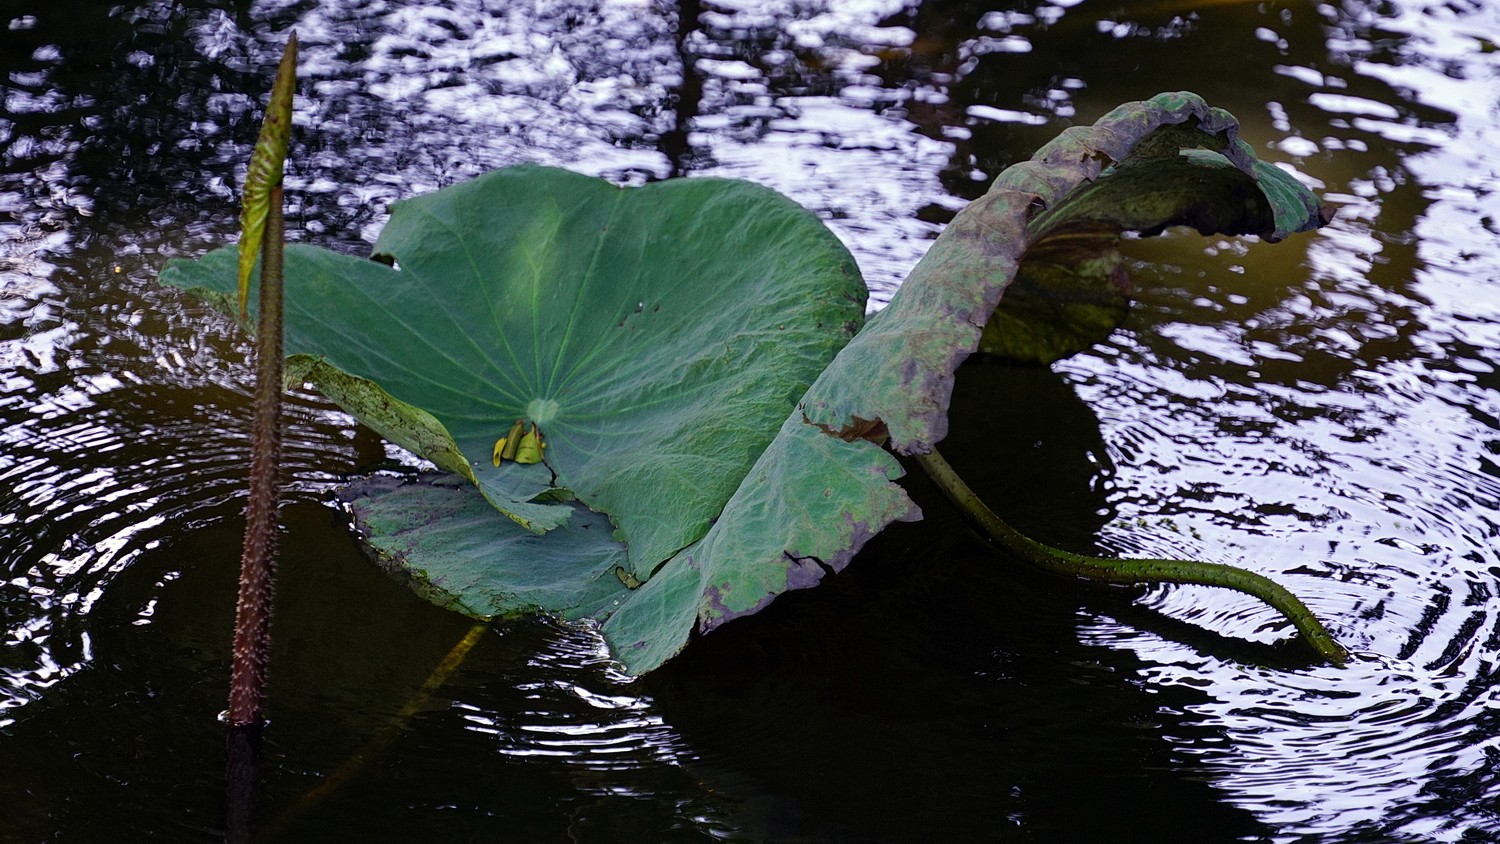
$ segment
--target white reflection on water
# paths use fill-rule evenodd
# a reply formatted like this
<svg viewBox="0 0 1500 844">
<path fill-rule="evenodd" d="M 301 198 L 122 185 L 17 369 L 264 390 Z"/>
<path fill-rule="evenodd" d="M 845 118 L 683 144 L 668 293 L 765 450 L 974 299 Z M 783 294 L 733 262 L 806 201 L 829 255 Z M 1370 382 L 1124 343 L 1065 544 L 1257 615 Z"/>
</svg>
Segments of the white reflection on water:
<svg viewBox="0 0 1500 844">
<path fill-rule="evenodd" d="M 1186 685 L 1209 693 L 1216 701 L 1189 709 L 1224 728 L 1227 743 L 1178 742 L 1183 758 L 1203 767 L 1232 802 L 1248 807 L 1278 830 L 1273 841 L 1342 840 L 1373 833 L 1378 841 L 1425 835 L 1424 840 L 1460 840 L 1466 835 L 1494 835 L 1495 819 L 1466 812 L 1415 810 L 1432 802 L 1430 787 L 1435 764 L 1447 774 L 1472 770 L 1486 764 L 1486 749 L 1469 741 L 1468 713 L 1442 713 L 1441 703 L 1462 696 L 1465 681 L 1398 660 L 1362 656 L 1345 669 L 1292 672 L 1215 664 L 1185 648 L 1145 633 L 1124 630 L 1111 620 L 1100 616 L 1082 628 L 1094 641 L 1128 648 L 1157 666 L 1144 674 L 1151 685 Z"/>
<path fill-rule="evenodd" d="M 288 188 L 356 215 L 364 241 L 374 241 L 389 203 L 521 160 L 555 165 L 629 184 L 672 175 L 673 166 L 660 144 L 675 128 L 677 90 L 685 81 L 672 6 L 619 0 L 582 8 L 463 0 L 455 3 L 391 5 L 347 0 L 321 3 L 295 14 L 304 59 L 299 73 L 312 95 L 298 102 L 297 119 L 314 150 L 289 175 Z M 914 216 L 926 204 L 953 204 L 937 178 L 953 145 L 921 135 L 903 114 L 906 101 L 931 94 L 931 88 L 888 88 L 867 72 L 881 50 L 911 42 L 911 30 L 877 23 L 905 6 L 898 1 L 718 4 L 701 17 L 709 32 L 692 30 L 684 42 L 703 93 L 685 130 L 694 162 L 689 175 L 743 178 L 773 187 L 819 214 L 854 253 L 877 298 L 894 290 L 939 228 Z M 730 35 L 756 32 L 754 63 L 731 58 Z M 225 50 L 223 25 L 203 25 L 197 30 L 204 54 Z M 811 87 L 797 79 L 815 61 L 818 75 Z M 265 4 L 262 13 L 277 18 L 281 4 Z"/>
<path fill-rule="evenodd" d="M 664 764 L 679 768 L 690 755 L 675 731 L 654 712 L 650 699 L 628 694 L 627 677 L 620 673 L 599 636 L 593 630 L 573 629 L 557 639 L 550 648 L 530 661 L 529 670 L 540 678 L 516 685 L 526 702 L 520 710 L 499 711 L 463 701 L 453 703 L 467 730 L 489 737 L 498 753 L 512 758 L 548 757 L 592 771 L 637 772 L 649 774 Z M 629 787 L 629 779 L 602 780 L 584 789 L 613 794 Z"/>
<path fill-rule="evenodd" d="M 90 664 L 94 658 L 88 631 L 70 629 L 75 618 L 87 615 L 95 602 L 103 596 L 108 577 L 123 571 L 138 554 L 155 546 L 156 541 L 139 542 L 137 538 L 166 522 L 162 516 L 138 517 L 158 499 L 146 498 L 122 508 L 118 518 L 125 526 L 71 558 L 52 553 L 42 554 L 27 574 L 11 578 L 7 585 L 26 590 L 38 613 L 0 631 L 0 645 L 13 653 L 30 652 L 36 655 L 28 664 L 0 666 L 0 728 L 15 722 L 9 712 L 43 696 L 45 691 Z M 101 496 L 106 503 L 132 499 L 146 490 L 135 486 Z M 78 484 L 110 486 L 112 480 L 110 472 L 100 471 L 78 479 Z M 84 592 L 75 587 L 80 581 L 94 584 Z M 93 509 L 97 501 L 84 505 Z"/>
<path fill-rule="evenodd" d="M 1249 566 L 1289 584 L 1360 655 L 1350 667 L 1269 670 L 1210 659 L 1188 646 L 1090 615 L 1082 631 L 1095 642 L 1130 649 L 1150 663 L 1150 684 L 1191 686 L 1212 697 L 1192 710 L 1227 731 L 1224 745 L 1182 744 L 1180 753 L 1205 769 L 1232 801 L 1248 807 L 1277 830 L 1276 840 L 1495 840 L 1500 818 L 1491 804 L 1497 746 L 1491 718 L 1500 701 L 1493 679 L 1500 667 L 1500 554 L 1493 545 L 1499 526 L 1500 383 L 1490 376 L 1500 355 L 1500 192 L 1500 114 L 1494 95 L 1500 56 L 1481 41 L 1500 31 L 1500 10 L 1490 6 L 1395 4 L 1393 18 L 1351 2 L 1335 13 L 1329 48 L 1347 54 L 1353 73 L 1392 84 L 1409 103 L 1452 113 L 1452 123 L 1425 123 L 1410 109 L 1339 93 L 1347 84 L 1309 69 L 1277 69 L 1318 89 L 1306 97 L 1343 139 L 1306 167 L 1326 181 L 1340 218 L 1307 244 L 1308 281 L 1292 280 L 1284 298 L 1244 319 L 1205 322 L 1196 314 L 1114 341 L 1112 353 L 1063 365 L 1101 416 L 1117 465 L 1119 519 L 1104 531 L 1103 544 L 1126 553 L 1191 556 Z M 1162 612 L 1238 637 L 1270 642 L 1286 634 L 1285 623 L 1253 601 L 1200 588 L 1155 589 L 1147 601 Z M 1335 151 L 1361 152 L 1381 142 L 1435 145 L 1403 156 L 1399 172 L 1380 165 L 1339 183 L 1349 164 Z M 1420 184 L 1425 204 L 1410 231 L 1388 201 L 1408 178 Z M 1419 261 L 1414 278 L 1392 278 L 1385 252 L 1414 242 Z M 1360 34 L 1377 29 L 1406 35 L 1394 55 L 1380 55 Z M 1212 286 L 1205 305 L 1238 314 L 1231 299 Z"/>
<path fill-rule="evenodd" d="M 1454 5 L 1405 2 L 1394 4 L 1395 15 L 1381 18 L 1381 27 L 1407 35 L 1400 63 L 1356 62 L 1355 71 L 1389 83 L 1410 100 L 1454 114 L 1454 122 L 1431 142 L 1435 148 L 1405 157 L 1403 163 L 1433 201 L 1416 225 L 1418 254 L 1427 265 L 1418 277 L 1417 292 L 1430 300 L 1434 309 L 1453 316 L 1446 322 L 1452 339 L 1490 350 L 1500 349 L 1500 297 L 1493 288 L 1500 275 L 1500 190 L 1500 104 L 1496 92 L 1500 77 L 1500 54 L 1491 40 L 1500 36 L 1500 8 L 1492 4 Z"/>
</svg>

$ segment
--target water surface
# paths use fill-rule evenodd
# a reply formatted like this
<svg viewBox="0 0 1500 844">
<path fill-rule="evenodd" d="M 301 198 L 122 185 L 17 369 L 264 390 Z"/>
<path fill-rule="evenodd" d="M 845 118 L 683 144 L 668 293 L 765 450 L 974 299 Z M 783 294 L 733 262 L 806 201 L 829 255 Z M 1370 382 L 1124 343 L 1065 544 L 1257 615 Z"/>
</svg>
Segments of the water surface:
<svg viewBox="0 0 1500 844">
<path fill-rule="evenodd" d="M 305 48 L 289 189 L 291 237 L 363 255 L 396 200 L 522 160 L 558 165 L 632 185 L 677 175 L 741 177 L 772 186 L 817 212 L 854 252 L 877 301 L 885 301 L 956 209 L 1062 129 L 1163 90 L 1193 90 L 1236 114 L 1260 155 L 1289 167 L 1340 211 L 1331 227 L 1277 245 L 1180 233 L 1130 244 L 1139 304 L 1115 337 L 1049 371 L 972 364 L 961 371 L 946 454 L 998 511 L 1040 538 L 1081 551 L 1190 557 L 1245 566 L 1288 584 L 1358 656 L 1347 669 L 1312 665 L 1274 613 L 1248 599 L 1204 588 L 1096 589 L 1021 570 L 976 544 L 919 478 L 909 484 L 930 518 L 886 532 L 843 574 L 704 638 L 661 672 L 633 682 L 618 674 L 592 632 L 541 621 L 496 626 L 411 727 L 330 797 L 304 799 L 386 725 L 470 623 L 424 603 L 363 561 L 329 495 L 344 478 L 401 454 L 313 395 L 294 397 L 288 446 L 289 484 L 267 749 L 265 828 L 282 840 L 767 841 L 1484 841 L 1500 836 L 1496 702 L 1500 431 L 1500 213 L 1499 12 L 1477 3 L 1078 2 L 985 7 L 953 2 L 322 2 L 57 3 L 4 12 L 0 172 L 0 625 L 0 841 L 213 840 L 222 821 L 224 700 L 247 450 L 248 346 L 220 317 L 153 281 L 165 259 L 197 255 L 235 236 L 236 196 L 279 45 L 295 27 Z"/>
</svg>

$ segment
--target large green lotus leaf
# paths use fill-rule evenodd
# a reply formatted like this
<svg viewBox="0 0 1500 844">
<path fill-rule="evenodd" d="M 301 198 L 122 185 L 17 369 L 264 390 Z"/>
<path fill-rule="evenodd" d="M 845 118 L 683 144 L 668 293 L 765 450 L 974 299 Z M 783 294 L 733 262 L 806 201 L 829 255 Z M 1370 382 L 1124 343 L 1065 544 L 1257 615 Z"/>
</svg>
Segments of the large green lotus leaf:
<svg viewBox="0 0 1500 844">
<path fill-rule="evenodd" d="M 1256 167 L 1235 144 L 1234 119 L 1190 94 L 1171 94 L 1120 107 L 1091 128 L 1071 129 L 1032 160 L 1001 175 L 989 192 L 962 210 L 938 238 L 884 310 L 878 313 L 817 379 L 705 538 L 682 551 L 604 622 L 602 630 L 617 655 L 633 673 L 650 670 L 676 654 L 694 630 L 705 633 L 728 620 L 756 612 L 783 591 L 815 585 L 827 572 L 839 570 L 868 539 L 894 520 L 917 517 L 917 510 L 893 480 L 901 475 L 900 465 L 878 442 L 904 454 L 926 453 L 945 436 L 954 369 L 975 350 L 982 330 L 1031 243 L 1029 220 L 1093 180 L 1111 163 L 1127 161 L 1138 144 L 1146 144 L 1137 161 L 1178 154 L 1181 146 L 1218 145 L 1242 172 Z M 1270 234 L 1274 237 L 1321 223 L 1315 199 L 1300 216 L 1288 215 Z"/>
<path fill-rule="evenodd" d="M 396 268 L 308 247 L 287 250 L 287 351 L 318 356 L 335 369 L 372 383 L 391 398 L 429 414 L 450 435 L 486 496 L 521 522 L 546 529 L 562 520 L 515 512 L 521 504 L 567 514 L 568 507 L 547 501 L 571 496 L 611 517 L 627 542 L 633 574 L 643 580 L 676 551 L 702 537 L 804 390 L 861 324 L 866 292 L 849 253 L 815 216 L 767 188 L 718 178 L 677 180 L 628 189 L 562 170 L 522 164 L 398 204 L 374 248 Z M 517 418 L 537 422 L 547 442 L 546 464 L 491 466 L 490 449 Z M 161 274 L 164 283 L 223 290 L 211 256 L 193 264 L 176 263 Z"/>
</svg>

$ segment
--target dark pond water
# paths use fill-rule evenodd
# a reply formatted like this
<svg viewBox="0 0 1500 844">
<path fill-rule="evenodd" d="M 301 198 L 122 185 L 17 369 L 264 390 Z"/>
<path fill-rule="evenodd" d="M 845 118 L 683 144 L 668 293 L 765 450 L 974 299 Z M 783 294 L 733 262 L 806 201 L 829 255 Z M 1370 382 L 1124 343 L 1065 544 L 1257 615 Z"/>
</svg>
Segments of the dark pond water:
<svg viewBox="0 0 1500 844">
<path fill-rule="evenodd" d="M 220 318 L 152 281 L 166 258 L 196 255 L 236 235 L 236 195 L 278 46 L 295 26 L 305 47 L 290 187 L 292 236 L 360 254 L 382 226 L 388 203 L 509 163 L 538 160 L 632 184 L 684 173 L 742 177 L 773 186 L 820 213 L 853 250 L 878 300 L 889 296 L 953 211 L 1063 128 L 1164 90 L 1192 90 L 1236 114 L 1260 154 L 1293 167 L 1340 211 L 1332 227 L 1276 245 L 1178 234 L 1132 244 L 1140 304 L 1111 340 L 1048 371 L 968 365 L 957 388 L 948 456 L 1001 514 L 1040 538 L 1081 551 L 1204 558 L 1268 573 L 1299 592 L 1359 657 L 1346 669 L 1311 665 L 1272 612 L 1248 599 L 1203 588 L 1105 589 L 1035 575 L 986 552 L 918 479 L 909 484 L 930 518 L 886 532 L 843 574 L 707 636 L 661 672 L 631 682 L 615 670 L 594 633 L 543 621 L 494 626 L 444 687 L 337 788 L 314 792 L 374 740 L 471 625 L 423 602 L 364 562 L 330 496 L 343 478 L 399 453 L 311 394 L 294 400 L 262 827 L 273 840 L 1292 842 L 1492 841 L 1500 837 L 1500 626 L 1500 375 L 1500 103 L 1500 9 L 1470 2 L 1062 2 L 1058 4 L 802 0 L 547 2 L 5 2 L 0 185 L 0 842 L 214 840 L 223 824 L 224 706 L 247 448 L 247 346 Z"/>
</svg>

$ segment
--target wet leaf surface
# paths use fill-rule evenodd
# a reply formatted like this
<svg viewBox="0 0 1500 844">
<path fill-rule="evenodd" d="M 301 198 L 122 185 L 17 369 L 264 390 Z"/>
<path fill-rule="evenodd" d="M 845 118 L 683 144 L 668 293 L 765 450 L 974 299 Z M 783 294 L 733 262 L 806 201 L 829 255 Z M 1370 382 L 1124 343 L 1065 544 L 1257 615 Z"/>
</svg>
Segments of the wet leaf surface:
<svg viewBox="0 0 1500 844">
<path fill-rule="evenodd" d="M 865 292 L 852 259 L 816 217 L 767 188 L 717 179 L 678 180 L 631 190 L 562 170 L 522 164 L 399 204 L 374 249 L 393 257 L 396 268 L 303 245 L 287 252 L 287 351 L 323 357 L 328 366 L 370 382 L 367 388 L 346 380 L 328 393 L 361 419 L 395 399 L 429 414 L 459 447 L 461 462 L 423 446 L 442 439 L 429 423 L 407 418 L 424 435 L 392 439 L 447 468 L 470 471 L 487 498 L 530 530 L 542 532 L 566 522 L 573 509 L 547 501 L 566 488 L 588 507 L 608 514 L 629 542 L 632 573 L 643 579 L 677 550 L 702 536 L 803 391 L 862 320 Z M 519 418 L 539 424 L 548 444 L 546 464 L 491 463 L 492 447 Z M 192 262 L 175 262 L 162 272 L 164 284 L 224 290 L 233 247 Z M 377 431 L 394 427 L 379 416 L 370 418 Z"/>
</svg>

